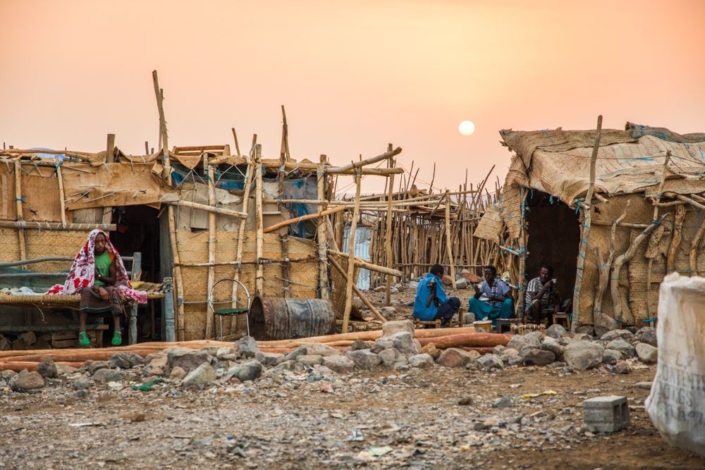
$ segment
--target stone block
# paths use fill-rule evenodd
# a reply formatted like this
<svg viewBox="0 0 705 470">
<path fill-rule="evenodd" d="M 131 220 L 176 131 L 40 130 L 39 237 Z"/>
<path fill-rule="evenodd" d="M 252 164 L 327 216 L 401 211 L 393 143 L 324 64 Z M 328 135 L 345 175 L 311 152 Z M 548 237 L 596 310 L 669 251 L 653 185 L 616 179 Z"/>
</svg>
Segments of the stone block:
<svg viewBox="0 0 705 470">
<path fill-rule="evenodd" d="M 593 432 L 598 432 L 611 433 L 627 428 L 629 424 L 629 406 L 626 398 L 619 396 L 605 396 L 588 399 L 583 402 L 584 416 L 584 425 L 587 430 Z"/>
</svg>

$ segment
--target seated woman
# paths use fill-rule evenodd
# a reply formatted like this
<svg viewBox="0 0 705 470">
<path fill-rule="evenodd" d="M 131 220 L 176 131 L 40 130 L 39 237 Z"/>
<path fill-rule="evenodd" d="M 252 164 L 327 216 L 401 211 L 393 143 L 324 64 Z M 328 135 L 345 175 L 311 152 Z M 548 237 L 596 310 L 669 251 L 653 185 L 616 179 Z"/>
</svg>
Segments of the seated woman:
<svg viewBox="0 0 705 470">
<path fill-rule="evenodd" d="M 510 288 L 503 280 L 496 278 L 496 270 L 495 266 L 489 265 L 484 268 L 484 274 L 485 280 L 479 285 L 474 286 L 476 292 L 474 296 L 469 299 L 469 311 L 475 315 L 476 320 L 484 320 L 488 319 L 492 320 L 492 324 L 496 326 L 496 320 L 500 318 L 504 319 L 511 318 L 514 314 L 513 301 L 510 295 Z"/>
<path fill-rule="evenodd" d="M 89 234 L 88 239 L 82 249 L 77 254 L 64 284 L 53 286 L 47 294 L 73 294 L 80 293 L 81 297 L 79 312 L 79 346 L 86 347 L 90 345 L 90 341 L 86 333 L 86 319 L 89 314 L 112 315 L 114 324 L 114 333 L 111 344 L 118 347 L 122 342 L 122 333 L 120 327 L 120 317 L 124 314 L 123 297 L 142 303 L 147 303 L 147 294 L 131 288 L 124 264 L 119 254 L 110 241 L 106 233 L 96 228 Z"/>
</svg>

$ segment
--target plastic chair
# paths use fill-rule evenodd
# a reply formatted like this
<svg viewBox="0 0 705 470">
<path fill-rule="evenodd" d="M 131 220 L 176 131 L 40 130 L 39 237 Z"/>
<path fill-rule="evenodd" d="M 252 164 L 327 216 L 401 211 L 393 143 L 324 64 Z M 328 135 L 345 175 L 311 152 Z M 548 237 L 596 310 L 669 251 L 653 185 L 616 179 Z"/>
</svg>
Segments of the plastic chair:
<svg viewBox="0 0 705 470">
<path fill-rule="evenodd" d="M 209 294 L 208 303 L 209 307 L 215 315 L 219 316 L 220 334 L 220 340 L 223 341 L 223 327 L 222 322 L 223 316 L 234 316 L 245 315 L 247 331 L 247 335 L 250 336 L 249 323 L 249 312 L 251 305 L 251 298 L 248 290 L 243 283 L 236 279 L 227 278 L 219 280 L 213 284 Z M 241 307 L 237 298 L 232 298 L 226 301 L 213 301 L 213 294 L 217 285 L 223 282 L 229 282 L 237 283 L 241 287 L 245 294 L 247 299 L 247 303 L 246 307 Z M 237 306 L 216 309 L 212 306 L 215 304 L 223 304 L 225 303 L 234 304 Z"/>
</svg>

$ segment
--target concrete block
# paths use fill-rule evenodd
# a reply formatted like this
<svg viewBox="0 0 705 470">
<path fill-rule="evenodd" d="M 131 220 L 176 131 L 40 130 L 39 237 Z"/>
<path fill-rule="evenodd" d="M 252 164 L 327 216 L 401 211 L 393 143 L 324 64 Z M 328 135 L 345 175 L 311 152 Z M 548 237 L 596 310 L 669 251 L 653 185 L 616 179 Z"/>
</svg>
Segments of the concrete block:
<svg viewBox="0 0 705 470">
<path fill-rule="evenodd" d="M 588 431 L 610 433 L 618 431 L 627 428 L 629 424 L 629 406 L 625 397 L 615 396 L 606 396 L 588 399 L 583 402 L 584 418 L 584 423 L 585 427 Z"/>
</svg>

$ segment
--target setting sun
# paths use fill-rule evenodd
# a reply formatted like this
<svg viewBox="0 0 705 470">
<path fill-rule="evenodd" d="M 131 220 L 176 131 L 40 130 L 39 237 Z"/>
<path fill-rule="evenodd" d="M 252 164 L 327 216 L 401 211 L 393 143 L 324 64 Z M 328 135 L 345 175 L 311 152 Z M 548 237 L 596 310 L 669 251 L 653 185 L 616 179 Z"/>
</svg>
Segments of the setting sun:
<svg viewBox="0 0 705 470">
<path fill-rule="evenodd" d="M 459 131 L 462 135 L 467 136 L 473 134 L 475 130 L 475 126 L 473 122 L 468 120 L 463 120 L 459 125 Z"/>
</svg>

